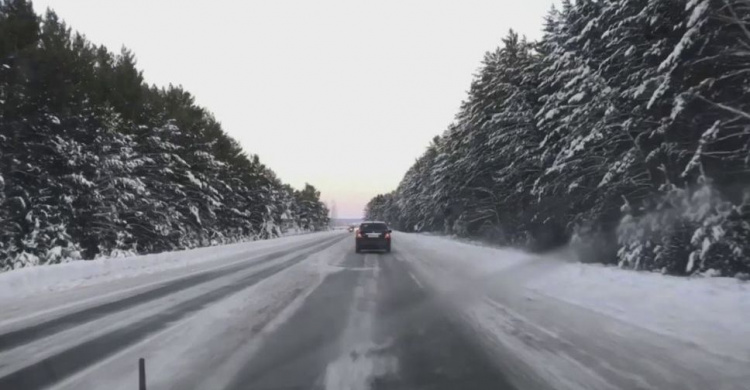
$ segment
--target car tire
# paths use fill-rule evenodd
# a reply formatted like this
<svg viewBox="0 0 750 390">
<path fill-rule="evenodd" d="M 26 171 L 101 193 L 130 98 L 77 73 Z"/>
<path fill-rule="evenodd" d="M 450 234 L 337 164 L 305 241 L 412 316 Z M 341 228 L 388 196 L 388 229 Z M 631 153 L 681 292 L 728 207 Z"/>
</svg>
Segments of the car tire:
<svg viewBox="0 0 750 390">
<path fill-rule="evenodd" d="M 357 246 L 355 248 L 355 253 L 361 253 L 361 249 Z"/>
<path fill-rule="evenodd" d="M 388 245 L 385 250 L 386 253 L 390 253 L 391 251 L 391 247 L 392 246 Z"/>
</svg>

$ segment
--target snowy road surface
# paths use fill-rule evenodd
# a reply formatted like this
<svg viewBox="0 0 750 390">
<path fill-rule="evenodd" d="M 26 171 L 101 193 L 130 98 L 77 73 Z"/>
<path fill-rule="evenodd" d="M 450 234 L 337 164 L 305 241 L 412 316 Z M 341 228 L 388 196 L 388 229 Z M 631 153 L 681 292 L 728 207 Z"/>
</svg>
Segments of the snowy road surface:
<svg viewBox="0 0 750 390">
<path fill-rule="evenodd" d="M 330 232 L 128 259 L 73 263 L 0 274 L 0 389 L 136 389 L 138 358 L 146 358 L 148 389 L 688 389 L 750 389 L 750 303 L 746 284 L 728 279 L 686 280 L 549 260 L 513 251 L 474 246 L 437 237 L 394 234 L 393 253 L 355 253 L 350 233 Z M 689 302 L 669 298 L 676 291 Z"/>
</svg>

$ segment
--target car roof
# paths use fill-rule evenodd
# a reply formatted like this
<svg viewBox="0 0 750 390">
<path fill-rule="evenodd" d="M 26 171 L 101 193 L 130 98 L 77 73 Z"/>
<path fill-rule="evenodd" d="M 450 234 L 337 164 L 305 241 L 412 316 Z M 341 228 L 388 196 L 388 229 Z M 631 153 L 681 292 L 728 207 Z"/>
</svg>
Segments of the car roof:
<svg viewBox="0 0 750 390">
<path fill-rule="evenodd" d="M 387 223 L 382 221 L 364 221 L 360 224 L 386 224 L 387 226 Z"/>
</svg>

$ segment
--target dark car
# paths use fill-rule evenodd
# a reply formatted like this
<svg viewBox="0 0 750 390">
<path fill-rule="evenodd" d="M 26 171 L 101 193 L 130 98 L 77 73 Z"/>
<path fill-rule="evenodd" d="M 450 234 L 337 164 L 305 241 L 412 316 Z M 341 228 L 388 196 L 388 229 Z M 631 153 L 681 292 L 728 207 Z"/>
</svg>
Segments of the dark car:
<svg viewBox="0 0 750 390">
<path fill-rule="evenodd" d="M 378 250 L 383 250 L 386 252 L 391 252 L 391 234 L 392 230 L 384 222 L 372 221 L 364 222 L 358 228 L 355 240 L 355 250 L 358 254 L 363 250 L 367 249 Z"/>
</svg>

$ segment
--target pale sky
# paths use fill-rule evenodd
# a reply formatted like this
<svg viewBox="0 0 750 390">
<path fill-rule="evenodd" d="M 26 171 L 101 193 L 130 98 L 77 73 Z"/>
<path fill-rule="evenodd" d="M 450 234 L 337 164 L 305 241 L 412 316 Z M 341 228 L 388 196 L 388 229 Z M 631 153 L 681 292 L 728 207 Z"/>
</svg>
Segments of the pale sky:
<svg viewBox="0 0 750 390">
<path fill-rule="evenodd" d="M 37 13 L 51 7 L 66 22 L 96 44 L 103 44 L 116 53 L 124 45 L 133 51 L 148 83 L 159 85 L 181 85 L 195 96 L 198 103 L 214 113 L 226 132 L 239 141 L 246 151 L 256 154 L 286 182 L 300 189 L 307 181 L 321 190 L 324 201 L 336 201 L 339 217 L 361 217 L 364 205 L 372 196 L 395 189 L 403 175 L 436 134 L 441 134 L 453 119 L 485 52 L 497 47 L 510 27 L 532 39 L 540 38 L 543 17 L 556 0 L 278 0 L 252 1 L 230 0 L 33 0 Z"/>
</svg>

